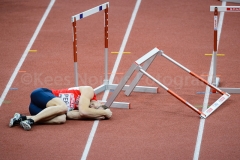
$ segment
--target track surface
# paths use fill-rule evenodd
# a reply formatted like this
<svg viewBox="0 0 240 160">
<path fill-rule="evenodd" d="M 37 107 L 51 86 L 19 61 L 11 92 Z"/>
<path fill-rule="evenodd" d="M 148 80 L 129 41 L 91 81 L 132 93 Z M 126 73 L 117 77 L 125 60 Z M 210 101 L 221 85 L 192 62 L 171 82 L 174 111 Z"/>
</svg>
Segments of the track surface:
<svg viewBox="0 0 240 160">
<path fill-rule="evenodd" d="M 115 101 L 131 102 L 132 109 L 128 110 L 122 109 L 113 109 L 113 117 L 109 120 L 99 122 L 89 150 L 86 155 L 88 160 L 95 159 L 186 159 L 240 159 L 240 140 L 239 95 L 234 94 L 218 109 L 204 121 L 204 127 L 199 129 L 200 119 L 198 115 L 161 88 L 160 92 L 156 94 L 133 92 L 128 98 L 121 92 Z M 74 86 L 72 47 L 72 28 L 70 20 L 71 16 L 107 2 L 100 0 L 92 0 L 91 2 L 75 0 L 69 1 L 57 0 L 53 5 L 31 48 L 34 52 L 29 52 L 16 77 L 10 87 L 15 89 L 8 91 L 0 108 L 0 151 L 1 159 L 81 159 L 91 130 L 95 121 L 68 121 L 62 125 L 36 125 L 28 133 L 17 126 L 12 128 L 8 127 L 9 120 L 16 111 L 28 115 L 29 95 L 33 89 L 40 87 L 55 88 L 65 88 Z M 211 57 L 203 55 L 213 51 L 213 13 L 209 11 L 209 5 L 222 5 L 222 2 L 214 0 L 206 1 L 186 0 L 178 1 L 174 0 L 164 1 L 154 0 L 150 1 L 142 0 L 135 19 L 124 51 L 131 54 L 123 54 L 117 72 L 125 73 L 133 62 L 155 47 L 162 49 L 166 54 L 207 80 L 211 61 Z M 2 94 L 49 4 L 51 0 L 27 0 L 23 1 L 7 0 L 0 2 L 0 27 L 1 31 L 0 46 L 1 66 L 0 93 Z M 103 13 L 99 13 L 77 22 L 78 40 L 79 85 L 90 85 L 94 87 L 101 85 L 104 78 L 103 59 L 104 52 L 103 39 Z M 239 39 L 240 35 L 239 28 L 240 23 L 239 19 L 240 13 L 225 13 L 218 53 L 226 55 L 218 58 L 217 73 L 220 77 L 220 85 L 226 87 L 240 87 L 239 74 Z M 196 92 L 204 92 L 206 87 L 186 73 L 163 58 L 158 56 L 147 71 L 192 104 L 201 109 L 204 101 L 204 94 L 196 94 Z M 110 54 L 119 51 L 136 3 L 135 0 L 126 0 L 118 1 L 110 0 L 109 17 L 109 73 L 113 67 L 118 54 Z M 158 86 L 144 76 L 138 85 Z M 220 94 L 209 94 L 209 104 L 213 103 Z M 119 83 L 123 74 L 116 74 L 114 83 Z M 197 138 L 201 131 L 203 133 L 199 142 Z M 231 2 L 226 5 L 237 5 Z M 99 99 L 103 98 L 101 93 Z"/>
</svg>

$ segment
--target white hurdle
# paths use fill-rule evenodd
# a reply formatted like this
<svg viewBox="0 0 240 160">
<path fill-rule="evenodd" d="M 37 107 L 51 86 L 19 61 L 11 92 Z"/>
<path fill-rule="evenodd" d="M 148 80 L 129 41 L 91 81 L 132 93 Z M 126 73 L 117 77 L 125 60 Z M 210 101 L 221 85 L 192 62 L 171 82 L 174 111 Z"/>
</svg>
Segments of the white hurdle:
<svg viewBox="0 0 240 160">
<path fill-rule="evenodd" d="M 234 3 L 240 3 L 240 0 L 220 0 L 222 1 Z"/>
<path fill-rule="evenodd" d="M 216 77 L 217 59 L 217 54 L 218 48 L 217 44 L 218 36 L 217 38 L 218 26 L 218 12 L 240 12 L 240 6 L 210 6 L 210 11 L 213 12 L 214 12 L 214 42 L 213 59 L 213 79 L 212 83 L 213 85 L 218 87 L 219 86 L 220 80 L 220 78 L 218 77 Z M 240 88 L 225 88 L 219 87 L 220 89 L 226 92 L 231 93 L 235 93 L 240 94 Z M 215 92 L 215 90 L 211 90 L 214 92 Z"/>
<path fill-rule="evenodd" d="M 75 86 L 78 86 L 78 72 L 77 53 L 77 34 L 76 23 L 77 21 L 99 12 L 104 11 L 104 48 L 105 46 L 104 55 L 104 77 L 103 84 L 94 89 L 95 93 L 98 94 L 107 90 L 115 90 L 118 85 L 116 84 L 110 84 L 108 78 L 108 17 L 109 2 L 105 3 L 88 10 L 75 15 L 71 17 L 71 19 L 73 30 L 73 44 L 74 70 Z M 157 93 L 158 89 L 157 87 L 138 86 L 137 85 L 133 91 L 140 92 Z M 109 107 L 120 108 L 130 108 L 130 103 L 126 102 L 113 102 L 111 106 L 107 106 Z M 125 85 L 122 90 L 126 90 L 129 86 Z"/>
<path fill-rule="evenodd" d="M 198 114 L 199 114 L 201 118 L 206 118 L 218 108 L 221 104 L 227 100 L 230 96 L 228 93 L 224 92 L 218 88 L 209 83 L 205 80 L 179 63 L 174 60 L 165 54 L 164 53 L 163 51 L 158 49 L 159 48 L 155 48 L 140 58 L 136 61 L 132 65 L 126 73 L 114 92 L 111 96 L 107 101 L 105 105 L 110 106 L 118 95 L 119 93 L 130 78 L 135 70 L 136 71 L 138 72 L 136 76 L 125 92 L 125 95 L 129 96 L 141 78 L 143 74 L 145 75 L 172 95 Z M 185 71 L 205 84 L 214 89 L 222 95 L 219 99 L 210 106 L 206 111 L 202 112 L 185 100 L 156 79 L 148 73 L 147 74 L 146 70 L 150 65 L 153 61 L 157 55 L 159 55 L 165 58 Z M 141 64 L 143 63 L 145 64 L 142 68 Z"/>
</svg>

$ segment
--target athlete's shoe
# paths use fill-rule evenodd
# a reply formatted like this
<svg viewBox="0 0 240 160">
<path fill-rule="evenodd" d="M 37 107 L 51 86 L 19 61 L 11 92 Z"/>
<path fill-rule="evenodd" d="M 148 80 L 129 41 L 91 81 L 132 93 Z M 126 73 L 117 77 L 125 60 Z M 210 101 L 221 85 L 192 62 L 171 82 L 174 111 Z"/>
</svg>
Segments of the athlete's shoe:
<svg viewBox="0 0 240 160">
<path fill-rule="evenodd" d="M 15 125 L 19 124 L 21 121 L 26 119 L 26 116 L 23 115 L 18 113 L 15 113 L 13 117 L 14 118 L 11 118 L 9 123 L 9 127 L 13 127 Z"/>
<path fill-rule="evenodd" d="M 31 130 L 31 125 L 35 124 L 33 123 L 35 122 L 31 119 L 28 119 L 20 122 L 20 126 L 25 130 L 27 131 Z"/>
</svg>

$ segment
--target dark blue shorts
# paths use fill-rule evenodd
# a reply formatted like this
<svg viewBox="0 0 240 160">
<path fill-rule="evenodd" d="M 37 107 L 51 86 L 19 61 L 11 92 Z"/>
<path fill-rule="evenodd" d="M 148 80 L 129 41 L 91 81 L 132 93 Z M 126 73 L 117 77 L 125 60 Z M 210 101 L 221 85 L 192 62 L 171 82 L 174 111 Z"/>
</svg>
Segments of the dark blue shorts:
<svg viewBox="0 0 240 160">
<path fill-rule="evenodd" d="M 31 115 L 35 115 L 42 111 L 42 110 L 46 108 L 47 103 L 51 100 L 56 97 L 52 92 L 52 91 L 46 88 L 39 88 L 35 90 L 31 93 L 30 99 L 31 97 L 31 102 L 29 106 L 29 111 Z"/>
</svg>

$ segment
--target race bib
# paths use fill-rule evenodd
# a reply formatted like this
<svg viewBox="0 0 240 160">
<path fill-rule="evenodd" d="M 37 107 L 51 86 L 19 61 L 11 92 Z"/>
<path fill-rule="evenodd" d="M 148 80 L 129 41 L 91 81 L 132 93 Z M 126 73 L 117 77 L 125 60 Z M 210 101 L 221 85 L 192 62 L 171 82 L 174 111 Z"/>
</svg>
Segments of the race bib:
<svg viewBox="0 0 240 160">
<path fill-rule="evenodd" d="M 65 103 L 67 105 L 68 111 L 70 111 L 74 109 L 75 100 L 74 95 L 73 93 L 60 93 L 59 95 L 59 99 L 60 97 Z"/>
</svg>

